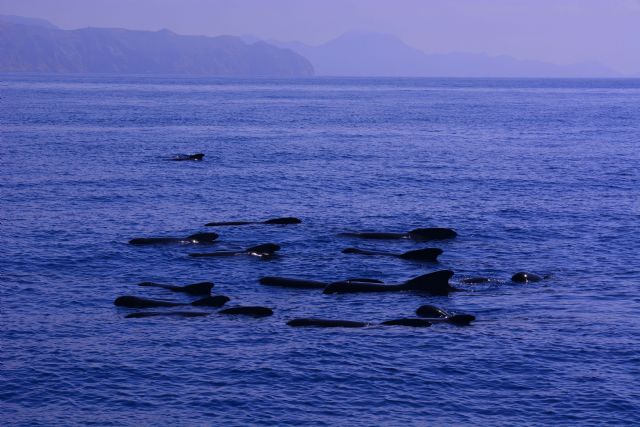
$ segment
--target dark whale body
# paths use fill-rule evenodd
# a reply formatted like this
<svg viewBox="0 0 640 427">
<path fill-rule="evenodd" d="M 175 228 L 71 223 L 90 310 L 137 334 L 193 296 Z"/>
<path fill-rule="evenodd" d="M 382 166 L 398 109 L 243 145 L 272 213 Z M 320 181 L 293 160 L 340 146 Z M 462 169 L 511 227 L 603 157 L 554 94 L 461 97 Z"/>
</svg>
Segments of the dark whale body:
<svg viewBox="0 0 640 427">
<path fill-rule="evenodd" d="M 205 155 L 204 153 L 197 153 L 195 154 L 181 154 L 169 160 L 178 161 L 202 161 Z"/>
<path fill-rule="evenodd" d="M 170 244 L 177 243 L 188 244 L 211 243 L 216 240 L 219 236 L 217 233 L 197 233 L 183 238 L 163 237 L 141 238 L 135 238 L 129 241 L 129 244 L 136 245 Z"/>
<path fill-rule="evenodd" d="M 281 218 L 274 218 L 263 221 L 239 221 L 217 222 L 211 222 L 204 225 L 207 226 L 233 226 L 250 225 L 258 224 L 281 225 L 299 224 L 303 221 L 298 218 L 292 217 L 283 217 Z"/>
<path fill-rule="evenodd" d="M 398 233 L 358 232 L 352 232 L 342 233 L 343 236 L 354 237 L 366 239 L 378 239 L 382 240 L 391 239 L 409 239 L 417 241 L 442 240 L 455 238 L 457 234 L 453 229 L 445 228 L 418 228 L 405 233 Z"/>
<path fill-rule="evenodd" d="M 219 311 L 220 314 L 237 315 L 245 315 L 254 317 L 258 318 L 261 317 L 265 317 L 273 315 L 273 310 L 269 308 L 265 307 L 255 306 L 242 306 L 238 307 L 234 307 L 226 309 Z"/>
<path fill-rule="evenodd" d="M 190 318 L 191 317 L 201 317 L 211 315 L 207 312 L 186 312 L 170 311 L 168 312 L 139 312 L 131 313 L 125 316 L 125 318 L 141 318 L 163 316 L 170 316 Z"/>
<path fill-rule="evenodd" d="M 543 278 L 542 277 L 532 273 L 524 272 L 519 272 L 515 274 L 514 274 L 511 279 L 513 282 L 520 283 L 537 282 L 542 280 Z"/>
<path fill-rule="evenodd" d="M 462 280 L 461 279 L 461 283 L 470 284 L 479 284 L 492 282 L 493 280 L 489 278 L 481 277 L 472 277 L 470 278 L 466 278 Z"/>
<path fill-rule="evenodd" d="M 438 248 L 426 248 L 417 250 L 413 250 L 399 254 L 380 251 L 374 251 L 355 248 L 347 248 L 342 251 L 342 253 L 349 254 L 378 255 L 396 257 L 402 259 L 416 261 L 426 261 L 433 262 L 437 261 L 437 257 L 444 252 Z"/>
<path fill-rule="evenodd" d="M 327 294 L 340 293 L 388 292 L 409 291 L 445 296 L 458 289 L 451 286 L 447 281 L 454 275 L 453 271 L 447 270 L 441 270 L 435 272 L 426 274 L 407 281 L 404 283 L 397 285 L 366 283 L 362 282 L 348 282 L 346 281 L 333 283 L 327 286 L 323 293 Z"/>
<path fill-rule="evenodd" d="M 227 257 L 241 255 L 248 255 L 266 258 L 274 256 L 276 252 L 280 250 L 281 248 L 278 244 L 269 243 L 250 247 L 243 251 L 222 251 L 207 253 L 192 253 L 188 256 L 195 257 Z"/>
<path fill-rule="evenodd" d="M 475 316 L 469 314 L 457 313 L 451 313 L 432 305 L 423 305 L 416 310 L 416 315 L 422 318 L 426 318 L 430 322 L 434 323 L 438 322 L 443 323 L 449 323 L 460 326 L 464 326 L 468 325 L 475 320 Z"/>
<path fill-rule="evenodd" d="M 212 289 L 214 285 L 212 282 L 204 282 L 196 283 L 188 285 L 181 286 L 162 284 L 151 282 L 143 282 L 138 284 L 139 286 L 150 287 L 157 287 L 173 291 L 174 292 L 182 292 L 186 293 L 190 295 L 210 295 Z"/>
<path fill-rule="evenodd" d="M 167 307 L 173 307 L 189 305 L 196 306 L 203 306 L 220 307 L 230 300 L 228 297 L 221 295 L 217 295 L 203 298 L 190 303 L 183 303 L 161 300 L 156 300 L 132 296 L 120 296 L 114 301 L 114 305 L 121 307 L 132 308 L 144 308 Z"/>
<path fill-rule="evenodd" d="M 396 319 L 382 322 L 381 325 L 398 326 L 421 327 L 428 327 L 432 325 L 428 320 L 419 318 L 402 318 L 400 319 Z"/>
<path fill-rule="evenodd" d="M 339 320 L 322 319 L 314 318 L 297 318 L 299 319 L 294 319 L 287 322 L 287 325 L 294 327 L 321 327 L 328 328 L 337 327 L 356 328 L 363 327 L 369 324 L 362 322 Z"/>
</svg>

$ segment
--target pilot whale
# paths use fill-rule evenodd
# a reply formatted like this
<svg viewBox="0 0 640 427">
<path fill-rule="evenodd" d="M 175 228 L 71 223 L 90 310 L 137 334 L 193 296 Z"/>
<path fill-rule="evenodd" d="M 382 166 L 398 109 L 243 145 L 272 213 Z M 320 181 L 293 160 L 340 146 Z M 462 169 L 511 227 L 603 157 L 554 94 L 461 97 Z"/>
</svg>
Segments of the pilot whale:
<svg viewBox="0 0 640 427">
<path fill-rule="evenodd" d="M 443 240 L 455 238 L 457 234 L 453 229 L 447 228 L 418 228 L 405 233 L 368 232 L 351 232 L 341 233 L 342 236 L 354 237 L 358 238 L 369 239 L 409 239 L 417 241 Z"/>
<path fill-rule="evenodd" d="M 195 306 L 202 306 L 221 307 L 231 299 L 223 295 L 210 296 L 199 299 L 190 303 L 184 303 L 162 300 L 156 300 L 126 295 L 118 297 L 114 302 L 114 305 L 121 307 L 132 308 L 144 308 L 167 307 L 173 307 L 190 305 Z"/>
<path fill-rule="evenodd" d="M 518 272 L 513 275 L 511 279 L 513 282 L 520 283 L 537 282 L 543 280 L 543 277 L 540 276 L 532 273 L 524 272 Z"/>
<path fill-rule="evenodd" d="M 439 322 L 449 323 L 461 326 L 469 325 L 469 323 L 475 320 L 475 316 L 469 314 L 449 312 L 441 308 L 431 305 L 423 305 L 416 310 L 416 315 L 422 318 L 426 318 L 430 322 L 434 323 Z"/>
<path fill-rule="evenodd" d="M 177 243 L 184 244 L 198 244 L 202 243 L 204 244 L 213 242 L 220 236 L 216 233 L 197 233 L 186 237 L 181 238 L 167 237 L 136 238 L 129 241 L 129 244 L 136 245 L 144 245 L 167 244 Z"/>
<path fill-rule="evenodd" d="M 417 318 L 401 318 L 399 319 L 389 320 L 381 323 L 381 325 L 396 326 L 424 327 L 428 327 L 432 325 L 432 323 L 425 319 Z"/>
<path fill-rule="evenodd" d="M 156 283 L 152 282 L 143 282 L 138 284 L 139 286 L 148 287 L 156 287 L 165 289 L 170 290 L 174 292 L 182 292 L 186 293 L 190 295 L 210 295 L 212 289 L 215 283 L 209 282 L 203 282 L 197 283 L 181 286 L 165 284 Z"/>
<path fill-rule="evenodd" d="M 179 154 L 169 160 L 178 161 L 202 161 L 205 155 L 204 153 L 197 153 L 195 154 Z"/>
<path fill-rule="evenodd" d="M 292 217 L 282 217 L 280 218 L 274 218 L 262 221 L 238 221 L 216 222 L 211 222 L 204 225 L 207 226 L 231 226 L 250 225 L 258 224 L 281 225 L 299 224 L 303 221 L 298 218 Z"/>
<path fill-rule="evenodd" d="M 273 315 L 273 310 L 269 308 L 265 307 L 257 306 L 239 306 L 225 309 L 217 312 L 221 314 L 236 315 L 243 315 L 250 316 L 258 318 L 261 317 L 265 317 Z"/>
<path fill-rule="evenodd" d="M 268 243 L 250 247 L 243 251 L 220 251 L 208 253 L 190 253 L 189 256 L 194 257 L 225 257 L 241 255 L 249 255 L 264 258 L 275 256 L 275 252 L 279 251 L 281 248 L 278 244 Z"/>
<path fill-rule="evenodd" d="M 458 290 L 448 283 L 449 279 L 453 276 L 454 272 L 449 270 L 442 270 L 422 275 L 397 285 L 342 281 L 333 283 L 329 285 L 324 289 L 323 293 L 327 294 L 340 293 L 351 293 L 409 291 L 445 296 L 454 291 Z"/>
<path fill-rule="evenodd" d="M 433 262 L 437 261 L 437 257 L 444 252 L 438 248 L 427 248 L 409 251 L 399 254 L 387 252 L 367 250 L 351 247 L 343 250 L 342 253 L 349 254 L 378 255 L 396 257 L 402 259 L 416 261 L 428 261 Z"/>
</svg>

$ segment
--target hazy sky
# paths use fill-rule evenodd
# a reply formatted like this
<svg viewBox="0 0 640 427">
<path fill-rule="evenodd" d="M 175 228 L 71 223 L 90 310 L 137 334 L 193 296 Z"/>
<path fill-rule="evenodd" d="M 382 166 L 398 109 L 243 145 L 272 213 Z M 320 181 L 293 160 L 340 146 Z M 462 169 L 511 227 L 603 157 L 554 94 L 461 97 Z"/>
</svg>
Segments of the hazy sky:
<svg viewBox="0 0 640 427">
<path fill-rule="evenodd" d="M 230 34 L 236 35 L 249 34 L 286 41 L 297 40 L 313 44 L 321 43 L 350 30 L 365 30 L 395 34 L 411 45 L 427 52 L 444 52 L 459 51 L 494 54 L 505 54 L 524 59 L 536 59 L 563 64 L 586 60 L 595 60 L 626 73 L 640 74 L 640 0 L 0 0 L 0 14 L 12 14 L 44 18 L 65 29 L 92 26 L 153 30 L 168 28 L 178 33 L 211 35 Z"/>
</svg>

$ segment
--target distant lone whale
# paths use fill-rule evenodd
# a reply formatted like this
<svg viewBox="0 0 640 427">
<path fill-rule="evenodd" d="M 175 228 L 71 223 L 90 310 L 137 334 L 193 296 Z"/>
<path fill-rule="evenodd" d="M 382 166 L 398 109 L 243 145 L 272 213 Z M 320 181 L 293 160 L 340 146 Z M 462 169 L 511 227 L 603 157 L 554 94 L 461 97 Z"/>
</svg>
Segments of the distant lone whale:
<svg viewBox="0 0 640 427">
<path fill-rule="evenodd" d="M 183 303 L 161 300 L 155 300 L 132 296 L 120 296 L 114 301 L 114 305 L 121 307 L 132 308 L 144 308 L 167 307 L 173 307 L 190 305 L 195 306 L 203 306 L 220 307 L 230 300 L 229 298 L 223 295 L 218 295 L 214 296 L 210 296 L 188 303 Z"/>
<path fill-rule="evenodd" d="M 395 257 L 407 260 L 418 261 L 429 261 L 433 262 L 437 261 L 437 257 L 444 252 L 438 248 L 426 248 L 417 250 L 413 250 L 399 254 L 379 251 L 374 251 L 355 248 L 347 248 L 342 251 L 342 253 L 349 254 L 378 255 Z"/>
<path fill-rule="evenodd" d="M 355 328 L 364 327 L 368 325 L 367 323 L 354 321 L 338 320 L 323 319 L 313 318 L 299 318 L 288 321 L 287 324 L 292 327 L 320 327 L 329 328 L 336 327 Z"/>
<path fill-rule="evenodd" d="M 281 248 L 278 244 L 269 243 L 251 247 L 243 251 L 222 251 L 207 253 L 190 253 L 189 256 L 194 257 L 225 257 L 241 255 L 247 255 L 256 256 L 261 258 L 274 256 L 276 252 L 280 250 Z"/>
<path fill-rule="evenodd" d="M 217 222 L 211 222 L 204 225 L 206 226 L 233 226 L 248 225 L 259 224 L 282 225 L 298 224 L 303 221 L 294 217 L 283 217 L 281 218 L 274 218 L 263 221 L 239 221 Z"/>
<path fill-rule="evenodd" d="M 188 285 L 180 286 L 166 284 L 162 284 L 151 282 L 143 282 L 138 284 L 139 286 L 150 287 L 156 287 L 165 289 L 170 290 L 176 292 L 182 292 L 186 293 L 190 295 L 210 295 L 212 287 L 215 285 L 211 282 L 204 282 L 196 283 Z"/>
<path fill-rule="evenodd" d="M 475 316 L 468 314 L 448 312 L 438 307 L 431 305 L 423 305 L 416 310 L 416 315 L 422 318 L 426 318 L 430 322 L 444 322 L 454 324 L 460 326 L 464 326 L 475 320 Z"/>
<path fill-rule="evenodd" d="M 204 159 L 205 154 L 201 153 L 197 153 L 195 154 L 180 154 L 170 159 L 170 160 L 177 161 L 200 161 Z"/>
<path fill-rule="evenodd" d="M 366 239 L 409 239 L 417 241 L 442 240 L 455 238 L 457 234 L 454 230 L 447 228 L 418 228 L 405 233 L 389 233 L 367 232 L 352 232 L 340 233 L 344 236 L 361 238 Z"/>
<path fill-rule="evenodd" d="M 177 311 L 170 311 L 168 312 L 139 312 L 131 313 L 125 316 L 125 318 L 142 318 L 151 317 L 164 316 L 187 317 L 187 318 L 194 317 L 201 317 L 210 315 L 212 313 L 204 312 L 199 312 Z"/>
<path fill-rule="evenodd" d="M 542 277 L 532 273 L 524 272 L 518 272 L 513 275 L 511 279 L 513 282 L 520 283 L 536 282 L 540 281 L 544 278 Z"/>
<path fill-rule="evenodd" d="M 453 276 L 454 272 L 449 270 L 441 270 L 435 272 L 416 277 L 401 284 L 395 285 L 345 281 L 333 283 L 327 286 L 323 292 L 324 294 L 343 293 L 359 293 L 410 291 L 434 295 L 445 296 L 454 291 L 459 290 L 449 285 L 448 280 Z"/>
<path fill-rule="evenodd" d="M 216 240 L 219 236 L 217 233 L 197 233 L 183 238 L 163 237 L 141 238 L 135 238 L 129 241 L 129 244 L 136 245 L 145 245 L 168 244 L 176 243 L 187 244 L 211 243 Z"/>
<path fill-rule="evenodd" d="M 221 314 L 236 315 L 243 315 L 250 316 L 258 318 L 261 317 L 265 317 L 273 315 L 273 310 L 269 308 L 265 307 L 257 306 L 239 306 L 225 309 L 217 312 Z"/>
<path fill-rule="evenodd" d="M 331 282 L 326 282 L 311 280 L 271 276 L 259 278 L 260 283 L 267 286 L 275 286 L 300 289 L 325 289 Z M 354 279 L 347 279 L 346 282 L 375 283 L 384 283 L 376 279 L 356 278 Z"/>
</svg>

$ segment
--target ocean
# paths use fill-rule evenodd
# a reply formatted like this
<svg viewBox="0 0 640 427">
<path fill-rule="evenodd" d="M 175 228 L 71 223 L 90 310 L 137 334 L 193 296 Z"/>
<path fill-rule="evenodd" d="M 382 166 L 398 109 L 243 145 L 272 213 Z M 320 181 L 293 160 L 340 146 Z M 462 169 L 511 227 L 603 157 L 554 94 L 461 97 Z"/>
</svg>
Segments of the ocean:
<svg viewBox="0 0 640 427">
<path fill-rule="evenodd" d="M 640 421 L 640 80 L 434 79 L 315 78 L 294 80 L 127 76 L 0 75 L 0 226 L 3 245 L 0 254 L 0 423 L 7 426 L 100 425 L 350 426 L 501 425 L 631 425 Z M 125 318 L 132 310 L 112 305 L 120 294 L 188 302 L 188 296 L 136 285 L 144 281 L 184 284 L 213 280 L 215 293 L 230 296 L 228 305 L 259 305 L 274 308 L 274 316 L 258 319 L 213 314 L 200 318 Z M 283 276 L 330 281 L 369 276 L 394 284 L 441 268 L 456 272 L 450 283 L 463 290 L 445 297 L 406 293 L 324 295 L 321 291 L 265 287 L 257 281 L 261 276 Z M 270 241 L 282 245 L 280 256 L 269 261 L 243 256 L 227 258 L 189 258 L 188 253 L 204 251 L 195 245 L 135 246 L 126 243 L 134 237 L 183 236 L 202 231 L 218 231 L 220 239 L 205 250 L 235 250 Z M 381 321 L 410 316 L 424 303 L 477 316 L 469 327 L 439 324 L 426 328 L 378 326 Z M 338 235 L 346 230 L 403 232 L 420 227 L 452 227 L 460 235 L 452 241 L 418 243 L 409 240 L 361 241 Z M 351 246 L 399 253 L 432 245 L 444 249 L 438 263 L 419 263 L 390 257 L 343 254 L 340 250 Z M 362 329 L 291 328 L 285 322 L 300 316 L 371 322 Z M 208 221 L 262 220 L 282 216 L 299 216 L 303 224 L 204 228 Z M 549 277 L 538 283 L 513 284 L 509 277 L 520 270 Z M 177 153 L 206 153 L 203 162 L 166 161 Z M 461 280 L 475 275 L 496 279 L 488 284 L 465 285 Z"/>
</svg>

